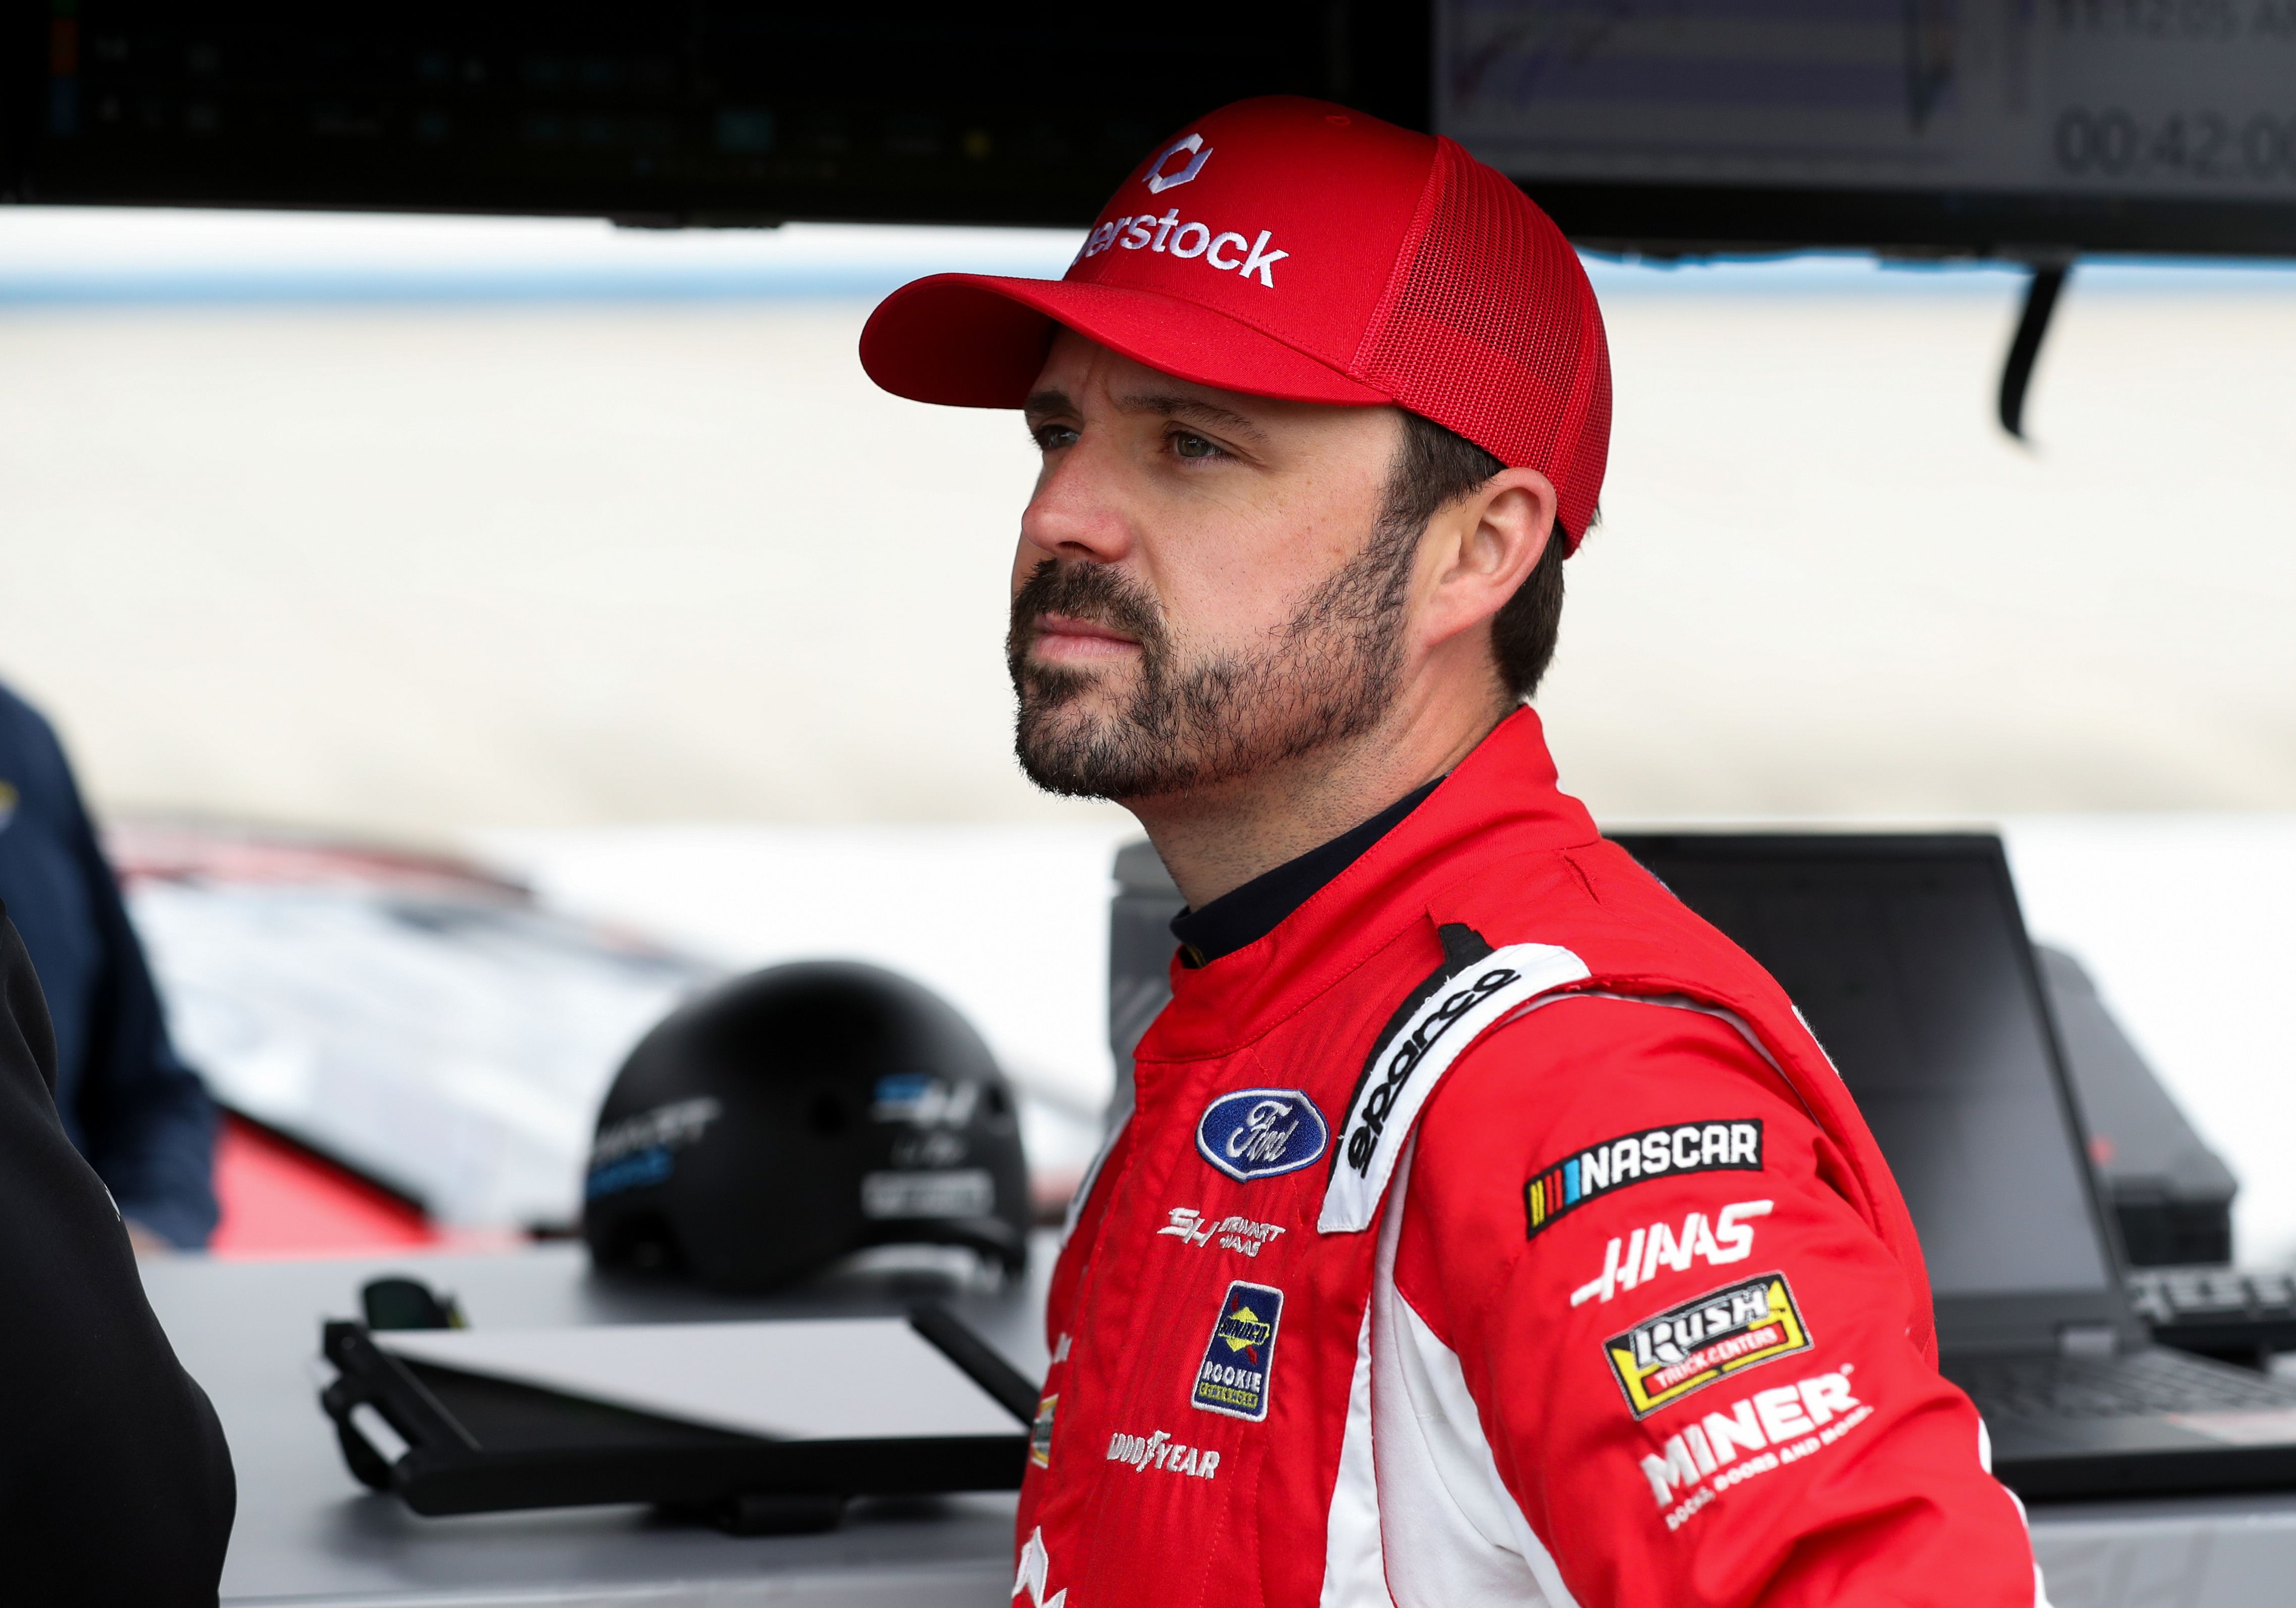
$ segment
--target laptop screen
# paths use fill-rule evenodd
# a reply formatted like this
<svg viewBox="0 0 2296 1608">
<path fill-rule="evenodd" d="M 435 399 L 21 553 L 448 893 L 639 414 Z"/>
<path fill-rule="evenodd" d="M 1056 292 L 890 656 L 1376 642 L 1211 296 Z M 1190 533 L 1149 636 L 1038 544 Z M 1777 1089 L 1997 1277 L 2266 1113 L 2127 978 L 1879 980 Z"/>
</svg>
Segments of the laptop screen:
<svg viewBox="0 0 2296 1608">
<path fill-rule="evenodd" d="M 1742 947 L 1784 986 L 1840 1071 L 1890 1165 L 1914 1218 L 1938 1300 L 2106 1290 L 2113 1276 L 2083 1176 L 2085 1163 L 2061 1085 L 2025 932 L 1998 840 L 1988 836 L 1651 835 L 1616 839 L 1691 907 Z"/>
</svg>

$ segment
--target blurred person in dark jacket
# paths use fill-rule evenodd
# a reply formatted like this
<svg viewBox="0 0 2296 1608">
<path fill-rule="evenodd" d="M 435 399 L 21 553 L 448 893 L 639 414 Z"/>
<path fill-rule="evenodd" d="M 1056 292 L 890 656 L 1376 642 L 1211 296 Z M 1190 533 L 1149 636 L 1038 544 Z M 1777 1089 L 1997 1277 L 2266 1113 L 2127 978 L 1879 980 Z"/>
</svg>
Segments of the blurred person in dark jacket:
<svg viewBox="0 0 2296 1608">
<path fill-rule="evenodd" d="M 122 1217 L 94 1170 L 68 1140 L 55 1102 L 56 1044 L 26 948 L 0 903 L 0 1284 L 8 1300 L 0 1338 L 0 1515 L 4 1515 L 4 1561 L 0 1561 L 0 1600 L 13 1604 L 134 1604 L 140 1608 L 214 1604 L 235 1509 L 235 1482 L 227 1445 L 208 1398 L 181 1366 L 145 1298 Z"/>
<path fill-rule="evenodd" d="M 203 1247 L 217 1221 L 211 1172 L 217 1112 L 195 1074 L 179 1059 L 171 1045 L 152 974 L 61 745 L 43 717 L 0 685 L 0 891 L 37 972 L 54 1037 L 53 1108 L 65 1134 L 110 1190 L 138 1250 Z"/>
</svg>

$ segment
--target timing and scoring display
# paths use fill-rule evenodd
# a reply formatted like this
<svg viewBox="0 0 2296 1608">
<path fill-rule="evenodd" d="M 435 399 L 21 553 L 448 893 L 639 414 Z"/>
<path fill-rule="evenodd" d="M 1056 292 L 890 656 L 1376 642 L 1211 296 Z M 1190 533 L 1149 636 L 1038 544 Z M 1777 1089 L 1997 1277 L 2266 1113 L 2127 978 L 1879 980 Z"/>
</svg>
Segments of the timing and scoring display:
<svg viewBox="0 0 2296 1608">
<path fill-rule="evenodd" d="M 2296 201 L 2296 0 L 1438 0 L 1434 112 L 1438 128 L 1518 179 L 1873 190 L 2077 193 L 2152 200 Z"/>
</svg>

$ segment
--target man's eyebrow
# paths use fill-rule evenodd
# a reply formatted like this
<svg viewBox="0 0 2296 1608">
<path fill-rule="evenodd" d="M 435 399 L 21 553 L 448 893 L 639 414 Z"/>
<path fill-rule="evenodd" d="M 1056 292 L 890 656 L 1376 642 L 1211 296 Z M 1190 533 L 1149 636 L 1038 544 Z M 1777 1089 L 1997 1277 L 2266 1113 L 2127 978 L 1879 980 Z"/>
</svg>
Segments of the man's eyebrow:
<svg viewBox="0 0 2296 1608">
<path fill-rule="evenodd" d="M 1031 394 L 1022 406 L 1025 414 L 1035 416 L 1065 413 L 1073 414 L 1077 410 L 1072 401 L 1066 393 L 1055 389 L 1049 389 Z"/>
<path fill-rule="evenodd" d="M 1259 441 L 1266 439 L 1265 430 L 1246 416 L 1209 402 L 1187 396 L 1141 393 L 1115 398 L 1119 411 L 1129 414 L 1148 414 L 1185 420 Z"/>
</svg>

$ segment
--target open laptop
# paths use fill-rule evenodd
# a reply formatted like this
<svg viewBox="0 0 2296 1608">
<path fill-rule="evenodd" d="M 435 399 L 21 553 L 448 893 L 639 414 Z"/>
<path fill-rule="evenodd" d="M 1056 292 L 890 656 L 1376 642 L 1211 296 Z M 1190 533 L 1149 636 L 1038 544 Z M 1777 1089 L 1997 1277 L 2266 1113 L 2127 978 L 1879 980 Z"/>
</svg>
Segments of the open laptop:
<svg viewBox="0 0 2296 1608">
<path fill-rule="evenodd" d="M 1682 834 L 1621 834 L 1615 840 L 1698 913 L 1748 950 L 1784 985 L 1840 1070 L 1896 1174 L 1923 1243 L 1935 1299 L 1943 1371 L 1975 1399 L 1989 1428 L 1997 1474 L 2024 1497 L 2053 1497 L 2296 1485 L 2296 1384 L 2151 1344 L 2125 1293 L 2117 1239 L 2087 1162 L 2079 1113 L 1999 839 L 1990 835 Z"/>
</svg>

